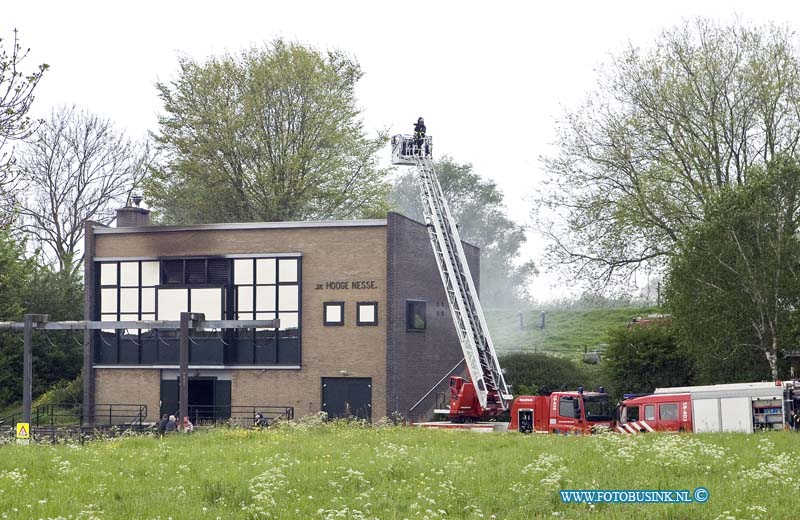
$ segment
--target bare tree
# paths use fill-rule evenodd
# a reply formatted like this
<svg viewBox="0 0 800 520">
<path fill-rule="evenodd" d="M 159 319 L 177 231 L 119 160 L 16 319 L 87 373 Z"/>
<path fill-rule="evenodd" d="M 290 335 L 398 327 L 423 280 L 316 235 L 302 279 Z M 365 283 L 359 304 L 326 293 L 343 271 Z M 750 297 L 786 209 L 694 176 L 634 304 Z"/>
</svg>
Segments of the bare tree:
<svg viewBox="0 0 800 520">
<path fill-rule="evenodd" d="M 40 64 L 35 72 L 23 73 L 20 67 L 31 49 L 23 50 L 18 41 L 17 31 L 15 28 L 13 42 L 10 51 L 0 47 L 0 225 L 8 224 L 18 181 L 18 173 L 12 169 L 13 163 L 12 151 L 3 150 L 7 142 L 24 139 L 30 136 L 36 129 L 36 122 L 31 120 L 27 114 L 34 99 L 33 93 L 48 65 Z M 0 46 L 4 40 L 0 37 Z"/>
<path fill-rule="evenodd" d="M 20 157 L 25 194 L 20 203 L 22 230 L 30 234 L 42 248 L 45 255 L 56 263 L 61 271 L 75 269 L 81 259 L 79 255 L 85 223 L 90 220 L 109 224 L 114 218 L 114 208 L 129 201 L 131 193 L 140 184 L 146 168 L 147 148 L 131 141 L 115 129 L 109 120 L 74 108 L 64 107 L 53 111 L 49 119 L 40 126 Z"/>
</svg>

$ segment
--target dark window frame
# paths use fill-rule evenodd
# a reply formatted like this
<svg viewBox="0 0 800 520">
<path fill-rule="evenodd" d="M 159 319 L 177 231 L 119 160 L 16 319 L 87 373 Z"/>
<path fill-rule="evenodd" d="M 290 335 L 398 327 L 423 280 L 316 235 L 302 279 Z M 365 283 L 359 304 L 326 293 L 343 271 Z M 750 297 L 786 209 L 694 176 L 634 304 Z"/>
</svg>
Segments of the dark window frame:
<svg viewBox="0 0 800 520">
<path fill-rule="evenodd" d="M 406 332 L 424 332 L 427 327 L 427 302 L 424 300 L 418 300 L 408 299 L 406 302 Z M 413 317 L 416 316 L 416 309 L 420 307 L 422 308 L 422 327 L 417 327 Z"/>
<path fill-rule="evenodd" d="M 379 306 L 377 301 L 364 301 L 356 303 L 356 322 L 357 326 L 376 326 L 379 324 L 378 311 Z M 374 321 L 362 321 L 360 317 L 360 311 L 362 306 L 370 306 L 374 307 Z"/>
<path fill-rule="evenodd" d="M 323 326 L 344 326 L 345 322 L 345 302 L 341 301 L 329 301 L 327 302 L 323 302 Z M 328 307 L 334 307 L 337 306 L 340 308 L 340 314 L 341 318 L 339 322 L 334 322 L 328 321 L 327 316 L 328 316 L 327 311 Z"/>
</svg>

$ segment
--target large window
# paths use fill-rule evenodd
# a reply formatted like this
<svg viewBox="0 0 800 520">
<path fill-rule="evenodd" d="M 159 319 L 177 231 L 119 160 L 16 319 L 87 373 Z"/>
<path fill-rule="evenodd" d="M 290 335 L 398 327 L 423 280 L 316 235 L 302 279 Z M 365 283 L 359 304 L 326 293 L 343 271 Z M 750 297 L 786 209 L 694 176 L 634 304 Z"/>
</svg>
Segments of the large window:
<svg viewBox="0 0 800 520">
<path fill-rule="evenodd" d="M 300 280 L 300 258 L 250 258 L 234 260 L 235 316 L 239 319 L 271 320 L 277 318 L 280 322 L 278 331 L 262 329 L 251 331 L 241 331 L 237 340 L 237 358 L 239 363 L 252 364 L 300 365 L 300 310 L 301 305 Z"/>
<path fill-rule="evenodd" d="M 259 259 L 234 259 L 234 283 L 236 287 L 236 310 L 238 319 L 280 319 L 280 330 L 299 329 L 300 296 L 298 274 L 298 258 L 261 258 Z"/>
<path fill-rule="evenodd" d="M 190 363 L 215 364 L 300 365 L 300 258 L 267 258 L 240 259 L 218 258 L 197 258 L 136 261 L 97 262 L 97 317 L 102 321 L 147 320 L 179 320 L 181 312 L 202 312 L 208 320 L 237 319 L 280 320 L 280 329 L 257 329 L 214 331 L 193 331 L 191 344 Z M 98 334 L 95 362 L 103 364 L 177 364 L 177 331 L 119 330 L 107 329 Z"/>
<path fill-rule="evenodd" d="M 417 300 L 406 300 L 406 328 L 410 331 L 424 331 L 426 328 L 426 302 Z"/>
</svg>

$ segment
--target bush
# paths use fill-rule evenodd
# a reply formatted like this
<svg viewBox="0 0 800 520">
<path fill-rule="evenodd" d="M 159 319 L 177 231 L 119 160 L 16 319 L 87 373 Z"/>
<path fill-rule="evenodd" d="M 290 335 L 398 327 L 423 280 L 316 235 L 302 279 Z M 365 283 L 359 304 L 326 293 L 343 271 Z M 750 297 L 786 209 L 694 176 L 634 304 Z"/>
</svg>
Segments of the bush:
<svg viewBox="0 0 800 520">
<path fill-rule="evenodd" d="M 500 363 L 505 369 L 505 381 L 512 386 L 512 394 L 517 395 L 527 395 L 536 394 L 540 386 L 546 386 L 551 390 L 557 390 L 563 385 L 572 391 L 581 385 L 588 391 L 602 385 L 601 379 L 602 373 L 595 367 L 590 367 L 567 358 L 541 353 L 516 353 L 506 355 L 501 358 Z"/>
<path fill-rule="evenodd" d="M 691 361 L 689 355 L 678 345 L 674 328 L 670 326 L 649 326 L 611 331 L 609 345 L 605 352 L 605 370 L 612 390 L 618 395 L 625 392 L 648 393 L 659 387 L 685 386 L 691 383 Z"/>
</svg>

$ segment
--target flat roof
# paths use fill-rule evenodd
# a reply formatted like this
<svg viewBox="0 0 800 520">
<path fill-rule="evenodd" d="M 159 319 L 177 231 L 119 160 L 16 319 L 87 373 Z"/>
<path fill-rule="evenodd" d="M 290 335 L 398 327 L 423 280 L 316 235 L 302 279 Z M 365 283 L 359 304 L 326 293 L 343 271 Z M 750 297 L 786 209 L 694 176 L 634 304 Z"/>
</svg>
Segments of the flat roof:
<svg viewBox="0 0 800 520">
<path fill-rule="evenodd" d="M 270 222 L 229 223 L 161 226 L 157 225 L 138 227 L 124 227 L 120 228 L 97 225 L 94 229 L 94 234 L 116 234 L 139 233 L 172 232 L 216 230 L 242 230 L 265 229 L 329 228 L 344 227 L 379 227 L 387 225 L 387 219 L 369 219 L 365 220 L 348 220 L 314 221 Z"/>
</svg>

